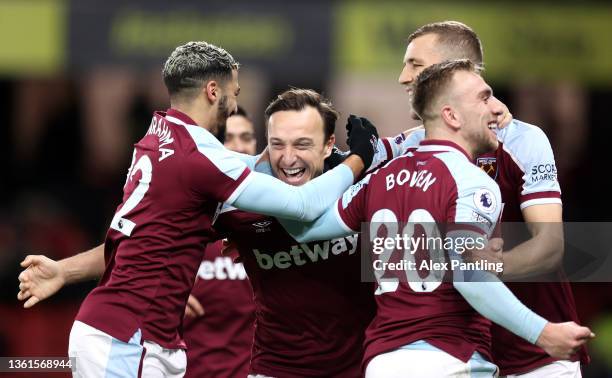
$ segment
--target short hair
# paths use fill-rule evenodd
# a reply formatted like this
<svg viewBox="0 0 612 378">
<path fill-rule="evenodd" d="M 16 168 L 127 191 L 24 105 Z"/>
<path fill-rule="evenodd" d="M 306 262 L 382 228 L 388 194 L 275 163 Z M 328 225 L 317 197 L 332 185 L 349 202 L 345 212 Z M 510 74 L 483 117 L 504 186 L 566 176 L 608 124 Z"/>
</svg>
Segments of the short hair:
<svg viewBox="0 0 612 378">
<path fill-rule="evenodd" d="M 408 38 L 407 44 L 421 36 L 434 33 L 437 37 L 437 43 L 443 46 L 445 54 L 444 60 L 468 59 L 478 66 L 483 67 L 483 51 L 481 41 L 475 32 L 468 26 L 460 22 L 454 21 L 445 21 L 441 22 L 431 23 L 422 26 L 412 33 Z"/>
<path fill-rule="evenodd" d="M 266 125 L 271 115 L 280 111 L 300 111 L 309 106 L 315 108 L 319 113 L 323 119 L 325 140 L 328 140 L 335 131 L 335 124 L 339 116 L 339 114 L 332 105 L 331 101 L 315 91 L 310 89 L 291 88 L 277 96 L 268 106 L 265 111 Z"/>
<path fill-rule="evenodd" d="M 170 96 L 181 95 L 195 95 L 207 81 L 212 80 L 224 81 L 230 79 L 233 70 L 238 68 L 239 64 L 236 61 L 226 50 L 206 42 L 201 41 L 193 42 L 193 41 L 177 47 L 169 56 L 164 65 L 162 72 L 163 81 L 167 88 Z"/>
<path fill-rule="evenodd" d="M 413 87 L 412 108 L 420 118 L 424 121 L 433 119 L 435 116 L 432 112 L 431 107 L 451 82 L 456 71 L 465 71 L 479 73 L 478 69 L 472 61 L 467 59 L 461 59 L 459 60 L 447 61 L 429 66 L 419 74 Z"/>
<path fill-rule="evenodd" d="M 249 116 L 247 112 L 242 106 L 238 105 L 237 106 L 236 112 L 231 115 L 241 116 L 250 121 L 251 121 Z"/>
</svg>

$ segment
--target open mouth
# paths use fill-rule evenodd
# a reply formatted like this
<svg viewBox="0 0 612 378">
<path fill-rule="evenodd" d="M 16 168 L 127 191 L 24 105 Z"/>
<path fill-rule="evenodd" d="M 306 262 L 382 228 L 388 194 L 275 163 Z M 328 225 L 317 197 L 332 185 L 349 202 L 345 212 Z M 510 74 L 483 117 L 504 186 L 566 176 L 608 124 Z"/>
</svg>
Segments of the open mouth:
<svg viewBox="0 0 612 378">
<path fill-rule="evenodd" d="M 498 127 L 499 126 L 497 121 L 492 121 L 488 123 L 487 127 L 491 130 L 496 130 Z"/>
<path fill-rule="evenodd" d="M 306 170 L 305 168 L 281 168 L 281 170 L 285 176 L 286 176 L 289 181 L 297 181 L 301 179 L 304 175 Z"/>
</svg>

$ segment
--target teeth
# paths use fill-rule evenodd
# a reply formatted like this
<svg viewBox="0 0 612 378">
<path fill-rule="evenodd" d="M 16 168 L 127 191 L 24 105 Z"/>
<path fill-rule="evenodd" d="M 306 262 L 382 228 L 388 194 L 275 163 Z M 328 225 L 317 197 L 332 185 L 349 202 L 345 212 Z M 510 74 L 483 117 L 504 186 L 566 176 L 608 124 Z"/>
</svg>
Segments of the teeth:
<svg viewBox="0 0 612 378">
<path fill-rule="evenodd" d="M 295 175 L 299 173 L 299 172 L 303 170 L 302 168 L 297 168 L 295 169 L 283 169 L 286 174 L 289 175 Z"/>
<path fill-rule="evenodd" d="M 493 130 L 494 129 L 498 128 L 498 124 L 496 123 L 490 123 L 488 126 L 488 128 Z"/>
</svg>

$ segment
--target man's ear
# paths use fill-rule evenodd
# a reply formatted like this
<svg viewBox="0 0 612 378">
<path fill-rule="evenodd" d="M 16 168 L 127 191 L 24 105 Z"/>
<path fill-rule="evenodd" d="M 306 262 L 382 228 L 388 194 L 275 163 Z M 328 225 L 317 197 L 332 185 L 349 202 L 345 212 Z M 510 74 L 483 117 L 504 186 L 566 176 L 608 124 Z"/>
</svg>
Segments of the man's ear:
<svg viewBox="0 0 612 378">
<path fill-rule="evenodd" d="M 458 130 L 461 126 L 461 117 L 454 108 L 449 105 L 445 105 L 441 111 L 441 116 L 444 122 L 453 128 L 453 129 Z"/>
<path fill-rule="evenodd" d="M 211 104 L 217 101 L 220 96 L 220 88 L 218 84 L 215 80 L 212 80 L 207 82 L 204 88 L 205 94 L 205 96 Z"/>
<path fill-rule="evenodd" d="M 333 147 L 335 143 L 335 136 L 333 133 L 329 138 L 325 145 L 325 149 L 324 158 L 326 158 L 330 156 L 332 152 Z"/>
</svg>

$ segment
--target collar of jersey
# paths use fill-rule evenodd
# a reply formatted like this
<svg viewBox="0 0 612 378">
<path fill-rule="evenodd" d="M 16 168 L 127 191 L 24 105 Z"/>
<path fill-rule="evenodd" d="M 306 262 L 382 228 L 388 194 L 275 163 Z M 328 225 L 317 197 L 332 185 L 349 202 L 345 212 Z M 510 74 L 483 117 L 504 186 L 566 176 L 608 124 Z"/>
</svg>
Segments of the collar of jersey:
<svg viewBox="0 0 612 378">
<path fill-rule="evenodd" d="M 166 112 L 165 118 L 169 121 L 173 123 L 178 124 L 185 126 L 197 126 L 197 125 L 189 116 L 182 112 L 175 109 L 169 108 Z"/>
<path fill-rule="evenodd" d="M 464 155 L 467 159 L 471 161 L 470 155 L 461 147 L 457 144 L 451 141 L 445 140 L 440 140 L 431 139 L 427 140 L 422 140 L 419 145 L 417 152 L 456 152 Z"/>
</svg>

